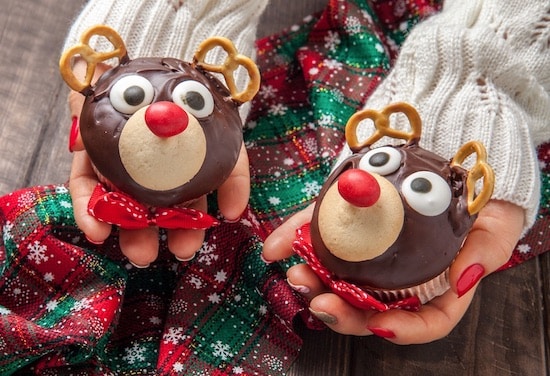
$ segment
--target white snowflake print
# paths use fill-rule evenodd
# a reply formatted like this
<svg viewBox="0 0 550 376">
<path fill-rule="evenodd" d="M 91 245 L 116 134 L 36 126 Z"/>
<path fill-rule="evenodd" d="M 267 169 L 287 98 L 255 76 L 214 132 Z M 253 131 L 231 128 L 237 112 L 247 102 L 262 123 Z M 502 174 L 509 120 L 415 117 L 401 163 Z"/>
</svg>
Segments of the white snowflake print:
<svg viewBox="0 0 550 376">
<path fill-rule="evenodd" d="M 232 372 L 233 374 L 237 374 L 239 375 L 244 373 L 244 369 L 242 367 L 238 366 L 237 366 L 233 368 Z"/>
<path fill-rule="evenodd" d="M 79 311 L 86 310 L 92 308 L 92 303 L 91 305 L 92 299 L 88 298 L 84 298 L 76 302 L 73 308 L 74 311 Z"/>
<path fill-rule="evenodd" d="M 288 109 L 287 107 L 282 104 L 278 103 L 278 104 L 271 105 L 268 111 L 270 115 L 277 115 L 281 116 L 285 115 Z"/>
<path fill-rule="evenodd" d="M 293 166 L 295 163 L 294 159 L 290 158 L 286 158 L 283 160 L 283 164 L 287 166 Z"/>
<path fill-rule="evenodd" d="M 188 303 L 185 300 L 181 299 L 176 299 L 178 300 L 173 300 L 170 305 L 169 312 L 172 314 L 177 314 L 182 313 L 186 311 L 188 307 Z"/>
<path fill-rule="evenodd" d="M 275 206 L 280 204 L 281 202 L 280 198 L 273 196 L 272 196 L 268 198 L 268 201 L 270 204 Z"/>
<path fill-rule="evenodd" d="M 262 315 L 266 315 L 267 313 L 267 306 L 263 305 L 262 304 L 259 308 L 259 313 Z"/>
<path fill-rule="evenodd" d="M 196 290 L 200 289 L 205 286 L 204 285 L 203 281 L 198 277 L 196 276 L 190 276 L 189 279 L 189 284 L 191 284 Z"/>
<path fill-rule="evenodd" d="M 325 48 L 326 48 L 332 52 L 335 52 L 336 49 L 341 42 L 338 33 L 333 31 L 329 31 L 327 35 L 324 39 L 325 41 Z"/>
<path fill-rule="evenodd" d="M 259 94 L 263 99 L 267 99 L 274 98 L 277 92 L 277 89 L 270 85 L 267 85 L 263 87 L 262 88 L 259 92 Z"/>
<path fill-rule="evenodd" d="M 215 276 L 215 281 L 219 283 L 224 283 L 227 279 L 227 273 L 223 270 L 221 270 L 217 272 Z"/>
<path fill-rule="evenodd" d="M 2 306 L 0 306 L 0 315 L 6 315 L 11 313 L 11 309 L 10 311 L 9 309 Z"/>
<path fill-rule="evenodd" d="M 159 325 L 163 322 L 162 321 L 159 317 L 155 316 L 153 316 L 149 318 L 149 322 L 154 325 Z"/>
<path fill-rule="evenodd" d="M 163 340 L 165 344 L 171 344 L 176 345 L 183 342 L 184 341 L 188 338 L 188 336 L 184 334 L 184 329 L 180 327 L 176 328 L 172 327 L 168 329 L 168 332 L 163 335 Z"/>
<path fill-rule="evenodd" d="M 103 335 L 105 331 L 101 320 L 99 317 L 90 317 L 88 320 L 89 325 L 91 330 L 93 334 L 99 337 L 99 336 Z"/>
<path fill-rule="evenodd" d="M 305 149 L 309 154 L 316 155 L 317 155 L 318 145 L 317 140 L 314 138 L 308 138 L 303 141 L 304 150 Z"/>
<path fill-rule="evenodd" d="M 213 356 L 218 357 L 222 360 L 226 361 L 227 360 L 234 355 L 230 352 L 230 346 L 226 344 L 223 344 L 219 339 L 215 344 L 211 344 L 212 349 L 213 347 L 213 353 L 212 351 Z"/>
<path fill-rule="evenodd" d="M 57 300 L 51 300 L 53 301 L 49 301 L 46 305 L 46 310 L 50 312 L 54 311 L 57 308 L 58 304 Z"/>
<path fill-rule="evenodd" d="M 217 293 L 213 293 L 209 295 L 208 294 L 208 299 L 211 303 L 215 304 L 219 304 L 221 301 L 221 296 Z"/>
<path fill-rule="evenodd" d="M 198 261 L 205 264 L 209 266 L 212 265 L 213 261 L 217 261 L 219 257 L 216 253 L 215 255 L 216 249 L 216 245 L 214 244 L 209 244 L 205 242 L 204 244 L 203 242 L 203 246 L 198 252 L 199 254 Z"/>
<path fill-rule="evenodd" d="M 332 124 L 333 124 L 335 118 L 334 117 L 332 114 L 322 114 L 319 119 L 318 121 L 319 125 L 325 126 L 329 126 Z"/>
<path fill-rule="evenodd" d="M 11 232 L 14 226 L 10 221 L 7 221 L 3 227 L 3 236 L 4 242 L 6 242 L 13 239 L 13 236 Z"/>
<path fill-rule="evenodd" d="M 18 204 L 21 206 L 33 206 L 36 200 L 36 196 L 31 192 L 28 192 L 28 191 L 24 193 L 18 198 Z"/>
<path fill-rule="evenodd" d="M 335 100 L 339 103 L 343 103 L 344 101 L 344 94 L 338 89 L 335 88 L 331 90 L 331 94 L 334 96 Z"/>
<path fill-rule="evenodd" d="M 41 245 L 38 241 L 34 241 L 33 243 L 28 245 L 28 247 L 27 247 L 29 251 L 28 258 L 33 261 L 37 264 L 41 264 L 43 262 L 47 262 L 49 258 L 46 254 L 47 248 L 45 245 Z"/>
<path fill-rule="evenodd" d="M 262 358 L 262 363 L 266 364 L 270 370 L 282 372 L 280 371 L 283 371 L 283 362 L 278 358 L 274 356 L 270 355 L 264 355 L 263 360 Z"/>
<path fill-rule="evenodd" d="M 69 193 L 69 190 L 64 186 L 56 186 L 55 189 L 55 193 L 58 194 L 65 194 Z"/>
<path fill-rule="evenodd" d="M 357 17 L 351 16 L 346 19 L 344 27 L 347 32 L 352 35 L 360 33 L 361 29 L 361 23 L 360 21 Z"/>
<path fill-rule="evenodd" d="M 302 192 L 309 196 L 316 196 L 319 192 L 321 188 L 321 186 L 317 181 L 313 181 L 311 182 L 306 182 L 304 188 L 300 191 Z"/>
<path fill-rule="evenodd" d="M 530 252 L 531 252 L 531 247 L 527 244 L 519 244 L 517 248 L 520 253 L 522 254 L 526 254 Z"/>
<path fill-rule="evenodd" d="M 70 209 L 72 208 L 72 206 L 71 202 L 65 200 L 62 200 L 61 199 L 60 204 L 63 208 Z"/>
<path fill-rule="evenodd" d="M 45 273 L 43 278 L 44 280 L 44 281 L 48 282 L 52 282 L 55 278 L 53 273 L 49 272 Z"/>
<path fill-rule="evenodd" d="M 133 364 L 139 361 L 144 361 L 145 357 L 144 352 L 145 354 L 146 349 L 145 347 L 141 347 L 138 343 L 135 343 L 130 347 L 125 348 L 125 353 L 126 355 L 122 357 L 123 360 L 129 362 L 127 363 Z"/>
<path fill-rule="evenodd" d="M 323 62 L 324 66 L 325 66 L 330 69 L 337 70 L 341 70 L 343 66 L 342 62 L 339 61 L 334 59 L 325 59 Z"/>
<path fill-rule="evenodd" d="M 175 372 L 181 372 L 185 369 L 184 368 L 183 364 L 179 362 L 175 362 L 172 367 Z"/>
</svg>

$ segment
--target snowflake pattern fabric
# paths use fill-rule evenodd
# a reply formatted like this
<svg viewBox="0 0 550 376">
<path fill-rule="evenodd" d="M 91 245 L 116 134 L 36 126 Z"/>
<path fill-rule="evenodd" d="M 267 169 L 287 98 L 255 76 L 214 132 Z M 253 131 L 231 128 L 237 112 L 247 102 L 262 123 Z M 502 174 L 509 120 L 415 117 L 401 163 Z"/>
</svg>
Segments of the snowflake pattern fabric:
<svg viewBox="0 0 550 376">
<path fill-rule="evenodd" d="M 250 208 L 238 223 L 223 222 L 208 231 L 205 242 L 194 259 L 188 262 L 177 262 L 167 250 L 165 234 L 161 232 L 161 247 L 158 260 L 145 270 L 132 267 L 120 252 L 116 230 L 103 245 L 90 244 L 76 227 L 69 193 L 64 185 L 27 188 L 0 198 L 0 225 L 2 229 L 0 252 L 0 374 L 87 375 L 284 375 L 298 354 L 301 341 L 292 329 L 292 321 L 298 313 L 310 325 L 315 327 L 300 297 L 285 283 L 285 270 L 300 259 L 267 265 L 259 258 L 263 239 L 287 217 L 310 204 L 315 198 L 343 143 L 343 129 L 348 117 L 364 104 L 368 96 L 387 73 L 408 31 L 419 20 L 437 11 L 440 2 L 424 0 L 403 0 L 392 2 L 330 1 L 324 11 L 278 35 L 258 41 L 258 61 L 263 77 L 261 89 L 254 102 L 245 133 L 245 142 L 250 156 L 252 180 Z M 543 202 L 539 220 L 532 233 L 521 241 L 508 267 L 548 249 L 549 169 L 550 148 L 543 146 L 539 152 L 543 174 Z M 215 199 L 211 198 L 209 213 L 216 213 Z"/>
</svg>

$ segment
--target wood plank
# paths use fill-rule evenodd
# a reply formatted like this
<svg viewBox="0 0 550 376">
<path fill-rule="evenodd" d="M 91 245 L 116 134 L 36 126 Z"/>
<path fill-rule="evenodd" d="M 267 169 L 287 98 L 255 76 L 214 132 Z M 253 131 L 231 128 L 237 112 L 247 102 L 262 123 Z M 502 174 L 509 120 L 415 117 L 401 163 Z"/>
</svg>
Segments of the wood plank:
<svg viewBox="0 0 550 376">
<path fill-rule="evenodd" d="M 66 91 L 58 72 L 58 61 L 63 41 L 73 17 L 84 1 L 72 1 L 38 0 L 32 1 L 4 0 L 0 20 L 0 25 L 3 25 L 0 36 L 0 50 L 4 51 L 0 56 L 0 114 L 0 195 L 18 188 L 39 183 L 50 183 L 64 181 L 68 178 L 69 166 L 71 157 L 66 148 L 69 121 L 66 103 Z M 29 19 L 30 14 L 40 16 Z"/>
<path fill-rule="evenodd" d="M 489 276 L 483 281 L 469 310 L 455 329 L 445 338 L 428 344 L 420 345 L 398 346 L 376 337 L 351 337 L 327 333 L 306 333 L 303 337 L 305 342 L 301 356 L 293 368 L 291 375 L 305 375 L 307 369 L 316 369 L 315 375 L 392 375 L 396 374 L 413 375 L 444 375 L 448 376 L 479 375 L 548 375 L 547 351 L 548 341 L 548 311 L 544 309 L 542 300 L 547 298 L 548 293 L 541 295 L 543 287 L 539 281 L 540 265 L 539 260 L 533 260 L 515 268 Z M 341 368 L 333 363 L 339 360 L 345 365 Z M 340 358 L 350 356 L 349 364 Z M 548 291 L 548 277 L 543 290 Z"/>
</svg>

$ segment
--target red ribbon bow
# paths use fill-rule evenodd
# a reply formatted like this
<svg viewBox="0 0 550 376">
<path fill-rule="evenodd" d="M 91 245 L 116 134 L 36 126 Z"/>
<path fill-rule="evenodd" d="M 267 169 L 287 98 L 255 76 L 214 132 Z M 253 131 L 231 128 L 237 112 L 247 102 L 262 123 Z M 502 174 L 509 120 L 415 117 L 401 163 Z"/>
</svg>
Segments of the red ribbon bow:
<svg viewBox="0 0 550 376">
<path fill-rule="evenodd" d="M 217 220 L 211 216 L 198 210 L 190 208 L 170 207 L 166 208 L 156 207 L 149 207 L 137 201 L 124 193 L 118 192 L 107 191 L 101 183 L 95 188 L 88 204 L 88 212 L 98 220 L 130 230 L 146 228 L 150 226 L 156 226 L 168 229 L 206 229 L 218 224 Z"/>
<path fill-rule="evenodd" d="M 297 237 L 293 243 L 293 250 L 301 257 L 302 257 L 311 268 L 330 289 L 349 303 L 361 309 L 373 309 L 382 312 L 391 309 L 400 309 L 412 311 L 418 311 L 421 305 L 420 300 L 415 296 L 392 302 L 384 303 L 354 284 L 338 278 L 324 266 L 320 262 L 311 244 L 310 223 L 307 223 L 297 230 Z"/>
</svg>

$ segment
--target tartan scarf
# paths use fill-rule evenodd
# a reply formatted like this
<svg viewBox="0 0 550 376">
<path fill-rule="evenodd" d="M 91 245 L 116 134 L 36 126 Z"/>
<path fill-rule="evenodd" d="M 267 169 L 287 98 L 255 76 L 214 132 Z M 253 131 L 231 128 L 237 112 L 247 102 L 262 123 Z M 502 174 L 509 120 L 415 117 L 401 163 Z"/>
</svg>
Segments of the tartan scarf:
<svg viewBox="0 0 550 376">
<path fill-rule="evenodd" d="M 280 263 L 266 264 L 260 258 L 262 240 L 287 217 L 306 207 L 315 198 L 343 143 L 343 130 L 348 117 L 364 104 L 368 96 L 387 73 L 408 31 L 416 22 L 438 10 L 439 1 L 411 0 L 391 2 L 339 1 L 331 0 L 323 12 L 305 19 L 303 23 L 281 33 L 258 41 L 258 62 L 263 78 L 261 90 L 254 102 L 245 135 L 251 165 L 252 187 L 249 209 L 237 223 L 223 223 L 207 231 L 205 242 L 194 259 L 188 262 L 177 262 L 167 249 L 165 233 L 161 231 L 159 258 L 147 269 L 133 268 L 119 251 L 117 229 L 103 245 L 90 244 L 79 230 L 74 220 L 70 194 L 65 184 L 26 188 L 0 198 L 0 351 L 0 374 L 65 375 L 284 375 L 300 352 L 301 340 L 293 330 L 292 321 L 299 314 L 310 327 L 320 327 L 307 313 L 305 302 L 285 282 L 286 268 L 302 260 L 295 257 Z M 530 234 L 521 241 L 507 268 L 548 250 L 550 150 L 547 145 L 538 149 L 543 168 L 543 197 L 539 219 Z M 216 213 L 215 200 L 212 196 L 208 212 Z"/>
</svg>

